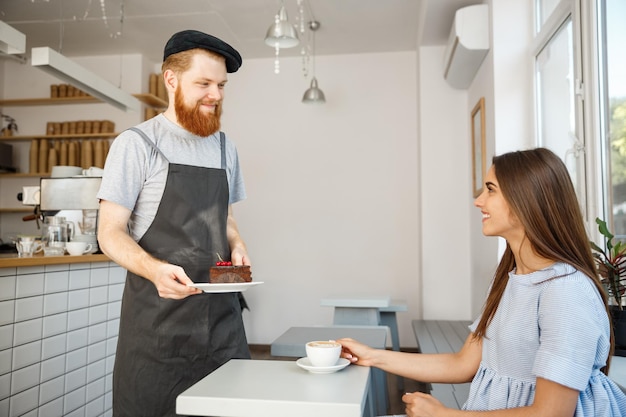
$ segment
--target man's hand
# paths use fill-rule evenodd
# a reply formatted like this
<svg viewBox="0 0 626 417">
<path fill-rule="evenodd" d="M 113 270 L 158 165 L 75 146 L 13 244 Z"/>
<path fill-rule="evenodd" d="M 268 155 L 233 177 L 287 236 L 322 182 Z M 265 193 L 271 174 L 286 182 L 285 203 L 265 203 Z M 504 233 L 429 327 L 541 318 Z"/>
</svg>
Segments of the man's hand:
<svg viewBox="0 0 626 417">
<path fill-rule="evenodd" d="M 111 259 L 119 265 L 138 276 L 148 279 L 154 284 L 161 298 L 181 299 L 194 294 L 199 294 L 201 290 L 186 285 L 193 283 L 180 266 L 173 265 L 157 259 L 150 255 L 133 240 L 128 233 L 127 226 L 131 213 L 129 209 L 110 201 L 102 200 L 100 204 L 98 238 L 100 249 Z"/>
<path fill-rule="evenodd" d="M 249 257 L 245 248 L 237 247 L 232 250 L 231 255 L 231 260 L 233 265 L 251 265 L 251 263 Z"/>
<path fill-rule="evenodd" d="M 201 293 L 200 289 L 186 285 L 194 283 L 186 274 L 182 267 L 163 262 L 155 271 L 155 275 L 150 278 L 157 290 L 160 297 L 174 299 L 182 299 L 188 296 Z"/>
</svg>

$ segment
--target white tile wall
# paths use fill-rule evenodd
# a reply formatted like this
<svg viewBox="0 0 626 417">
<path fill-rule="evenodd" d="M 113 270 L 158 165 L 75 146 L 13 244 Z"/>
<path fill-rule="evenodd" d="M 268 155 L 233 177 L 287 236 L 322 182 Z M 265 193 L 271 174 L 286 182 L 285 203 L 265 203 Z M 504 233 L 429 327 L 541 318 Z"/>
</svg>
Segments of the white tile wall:
<svg viewBox="0 0 626 417">
<path fill-rule="evenodd" d="M 70 264 L 17 268 L 0 268 L 0 416 L 15 417 L 111 417 L 111 390 L 112 372 L 119 325 L 119 316 L 126 271 L 112 262 Z"/>
</svg>

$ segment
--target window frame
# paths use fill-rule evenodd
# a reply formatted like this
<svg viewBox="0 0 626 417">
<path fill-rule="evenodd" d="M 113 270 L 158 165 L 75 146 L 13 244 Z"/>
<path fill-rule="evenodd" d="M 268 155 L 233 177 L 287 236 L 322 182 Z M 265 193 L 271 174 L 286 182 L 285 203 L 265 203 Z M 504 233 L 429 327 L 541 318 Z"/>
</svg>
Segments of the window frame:
<svg viewBox="0 0 626 417">
<path fill-rule="evenodd" d="M 603 28 L 599 21 L 600 9 L 605 0 L 561 0 L 552 13 L 539 30 L 535 29 L 536 34 L 531 46 L 533 61 L 566 20 L 571 16 L 573 28 L 573 33 L 575 92 L 575 134 L 582 144 L 584 169 L 582 181 L 583 196 L 579 195 L 584 222 L 591 239 L 596 239 L 600 237 L 595 221 L 596 217 L 604 218 L 611 226 L 613 222 L 611 196 L 609 191 L 610 181 L 610 159 L 608 133 L 608 106 L 606 90 L 606 71 L 601 61 L 606 51 L 599 50 L 604 44 L 601 40 Z M 533 71 L 534 87 L 534 105 L 536 117 L 535 130 L 536 143 L 540 144 L 540 115 L 538 114 L 537 73 Z M 535 15 L 535 26 L 538 20 Z"/>
</svg>

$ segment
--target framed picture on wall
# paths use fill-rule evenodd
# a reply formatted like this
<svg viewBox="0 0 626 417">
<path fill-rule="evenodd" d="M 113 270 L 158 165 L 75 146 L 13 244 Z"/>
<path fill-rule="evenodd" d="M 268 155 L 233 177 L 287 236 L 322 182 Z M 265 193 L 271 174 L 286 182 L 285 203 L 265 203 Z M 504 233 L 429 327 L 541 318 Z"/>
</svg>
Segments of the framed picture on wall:
<svg viewBox="0 0 626 417">
<path fill-rule="evenodd" d="M 486 154 L 485 131 L 485 120 L 484 97 L 481 97 L 471 112 L 471 124 L 472 156 L 473 197 L 475 198 L 479 196 L 482 190 L 485 174 L 486 176 Z"/>
</svg>

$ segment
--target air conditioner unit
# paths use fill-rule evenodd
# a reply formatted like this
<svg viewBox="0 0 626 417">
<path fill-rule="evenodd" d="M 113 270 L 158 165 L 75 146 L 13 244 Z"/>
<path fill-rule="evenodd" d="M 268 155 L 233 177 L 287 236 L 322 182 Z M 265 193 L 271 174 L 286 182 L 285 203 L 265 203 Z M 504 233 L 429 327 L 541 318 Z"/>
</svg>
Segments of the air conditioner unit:
<svg viewBox="0 0 626 417">
<path fill-rule="evenodd" d="M 489 37 L 488 4 L 480 4 L 465 7 L 455 11 L 455 18 L 452 26 L 444 56 L 444 78 L 450 86 L 459 89 L 465 89 L 469 87 L 489 50 Z"/>
</svg>

